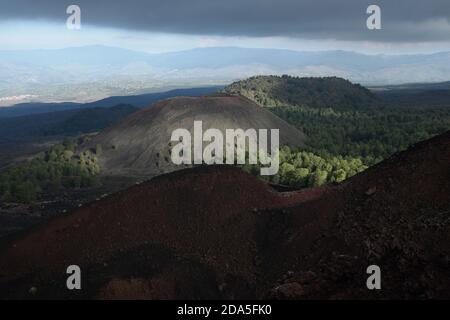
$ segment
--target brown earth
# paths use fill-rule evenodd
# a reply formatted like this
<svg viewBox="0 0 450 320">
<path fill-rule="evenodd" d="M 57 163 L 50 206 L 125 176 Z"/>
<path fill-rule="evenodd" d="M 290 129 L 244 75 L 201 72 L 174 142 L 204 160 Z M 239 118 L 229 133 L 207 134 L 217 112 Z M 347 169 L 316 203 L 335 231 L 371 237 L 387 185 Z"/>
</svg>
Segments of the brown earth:
<svg viewBox="0 0 450 320">
<path fill-rule="evenodd" d="M 256 298 L 303 299 L 315 298 L 334 299 L 383 299 L 396 298 L 407 299 L 450 298 L 450 132 L 416 145 L 405 152 L 400 153 L 339 185 L 296 192 L 278 193 L 263 182 L 233 167 L 223 166 L 197 167 L 164 175 L 92 203 L 12 241 L 0 245 L 0 298 L 69 298 L 223 299 Z M 80 265 L 82 272 L 83 290 L 74 292 L 66 289 L 66 267 L 72 264 Z M 373 263 L 381 267 L 382 289 L 373 291 L 366 288 L 366 268 Z"/>
</svg>

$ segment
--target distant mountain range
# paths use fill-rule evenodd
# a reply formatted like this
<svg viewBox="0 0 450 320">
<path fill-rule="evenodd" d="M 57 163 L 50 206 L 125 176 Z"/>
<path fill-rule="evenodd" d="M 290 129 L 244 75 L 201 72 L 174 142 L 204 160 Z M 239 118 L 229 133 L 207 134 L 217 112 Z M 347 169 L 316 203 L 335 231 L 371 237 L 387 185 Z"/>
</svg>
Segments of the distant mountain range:
<svg viewBox="0 0 450 320">
<path fill-rule="evenodd" d="M 188 87 L 218 84 L 222 85 L 255 75 L 286 74 L 297 76 L 336 76 L 367 85 L 389 85 L 416 82 L 437 82 L 450 80 L 450 52 L 410 55 L 371 55 L 342 51 L 305 52 L 288 50 L 223 47 L 201 48 L 186 51 L 152 54 L 105 46 L 89 46 L 54 50 L 0 51 L 0 105 L 10 105 L 22 102 L 38 101 L 51 102 L 88 102 L 115 95 L 133 95 L 151 92 L 163 87 Z"/>
</svg>

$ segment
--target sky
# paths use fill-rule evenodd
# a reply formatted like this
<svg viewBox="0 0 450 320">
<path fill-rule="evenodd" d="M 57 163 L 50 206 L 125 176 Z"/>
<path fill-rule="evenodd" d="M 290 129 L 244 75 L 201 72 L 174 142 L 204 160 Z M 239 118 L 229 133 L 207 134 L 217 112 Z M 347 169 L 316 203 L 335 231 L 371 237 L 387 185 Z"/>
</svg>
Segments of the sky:
<svg viewBox="0 0 450 320">
<path fill-rule="evenodd" d="M 101 0 L 0 0 L 0 50 L 58 48 L 99 44 L 149 52 L 160 52 L 175 51 L 208 46 L 230 46 L 291 49 L 312 51 L 325 50 L 345 50 L 377 54 L 427 53 L 450 50 L 450 0 L 444 0 L 299 0 Z M 81 8 L 81 30 L 70 30 L 66 29 L 67 7 L 73 3 Z M 369 30 L 366 26 L 367 8 L 371 3 L 381 7 L 381 30 Z"/>
</svg>

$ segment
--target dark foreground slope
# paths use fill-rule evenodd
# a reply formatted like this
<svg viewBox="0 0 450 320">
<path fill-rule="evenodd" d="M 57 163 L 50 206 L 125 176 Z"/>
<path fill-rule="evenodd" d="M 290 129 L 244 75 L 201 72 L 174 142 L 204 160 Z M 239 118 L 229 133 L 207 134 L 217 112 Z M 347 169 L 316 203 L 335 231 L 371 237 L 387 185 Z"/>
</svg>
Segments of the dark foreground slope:
<svg viewBox="0 0 450 320">
<path fill-rule="evenodd" d="M 420 143 L 338 186 L 283 194 L 275 192 L 261 181 L 234 168 L 220 166 L 200 167 L 164 175 L 81 208 L 11 242 L 3 244 L 0 253 L 0 297 L 5 298 L 29 297 L 90 298 L 405 298 L 450 298 L 450 131 L 431 140 Z M 80 265 L 83 277 L 82 291 L 74 292 L 66 289 L 66 267 L 72 264 Z M 382 272 L 382 291 L 366 290 L 366 267 L 372 264 L 380 265 Z"/>
</svg>

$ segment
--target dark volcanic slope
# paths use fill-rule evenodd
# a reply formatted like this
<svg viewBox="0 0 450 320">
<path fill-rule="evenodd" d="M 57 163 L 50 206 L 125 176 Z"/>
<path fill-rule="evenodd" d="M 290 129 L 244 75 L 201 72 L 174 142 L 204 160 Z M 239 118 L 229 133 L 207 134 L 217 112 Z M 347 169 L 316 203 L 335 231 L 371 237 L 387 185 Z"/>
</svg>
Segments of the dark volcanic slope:
<svg viewBox="0 0 450 320">
<path fill-rule="evenodd" d="M 9 118 L 0 118 L 0 141 L 17 140 L 21 140 L 28 141 L 40 137 L 56 135 L 70 135 L 93 132 L 103 129 L 122 119 L 138 110 L 138 108 L 128 105 L 118 105 L 108 108 L 90 108 L 60 111 Z"/>
<path fill-rule="evenodd" d="M 173 171 L 181 168 L 172 163 L 170 153 L 170 141 L 172 132 L 179 128 L 184 128 L 190 131 L 193 138 L 193 127 L 194 121 L 203 121 L 203 132 L 210 128 L 217 128 L 225 135 L 225 129 L 280 129 L 280 144 L 287 144 L 293 146 L 301 146 L 305 138 L 304 134 L 263 108 L 243 97 L 235 96 L 206 96 L 204 97 L 181 97 L 163 100 L 154 104 L 147 108 L 130 116 L 121 122 L 98 134 L 87 147 L 94 148 L 97 144 L 101 144 L 103 151 L 100 159 L 102 166 L 102 172 L 118 174 L 145 175 L 150 176 Z"/>
<path fill-rule="evenodd" d="M 285 194 L 276 193 L 262 182 L 232 167 L 216 166 L 195 168 L 164 175 L 120 193 L 93 203 L 3 246 L 0 252 L 0 297 L 32 297 L 28 292 L 30 287 L 37 287 L 35 297 L 161 298 L 450 298 L 450 131 L 443 135 L 418 144 L 338 186 Z M 65 268 L 70 264 L 79 264 L 84 274 L 83 290 L 77 294 L 65 289 Z M 371 264 L 380 265 L 382 272 L 382 291 L 366 290 L 366 267 Z"/>
</svg>

